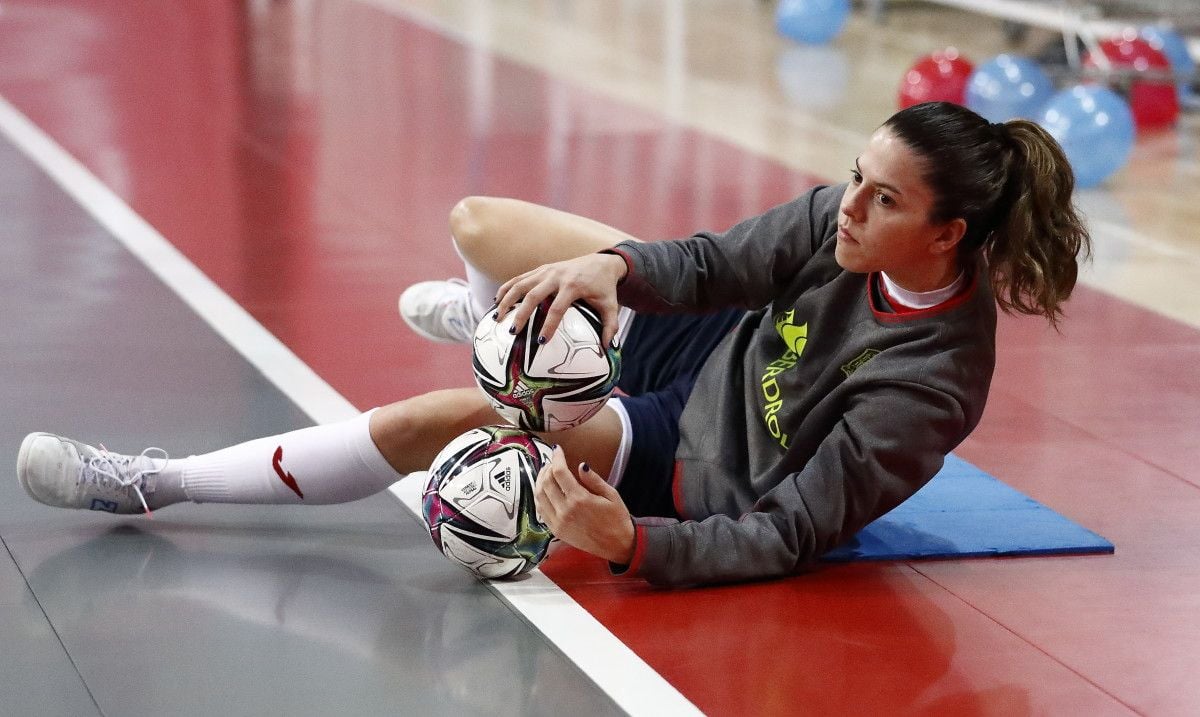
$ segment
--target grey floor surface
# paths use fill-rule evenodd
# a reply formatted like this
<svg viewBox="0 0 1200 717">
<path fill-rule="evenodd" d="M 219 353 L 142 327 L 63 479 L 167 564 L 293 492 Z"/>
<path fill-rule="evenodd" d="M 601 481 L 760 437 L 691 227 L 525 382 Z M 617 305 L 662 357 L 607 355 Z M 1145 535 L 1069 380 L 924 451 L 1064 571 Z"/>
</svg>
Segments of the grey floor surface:
<svg viewBox="0 0 1200 717">
<path fill-rule="evenodd" d="M 265 506 L 173 506 L 148 519 L 47 508 L 28 499 L 14 478 L 17 449 L 25 432 L 44 429 L 130 453 L 154 444 L 179 457 L 306 425 L 311 421 L 242 359 L 6 140 L 0 144 L 0 359 L 0 496 L 0 715 L 619 714 L 619 710 L 594 684 L 480 583 L 438 555 L 418 520 L 388 493 L 343 506 L 304 508 Z"/>
</svg>

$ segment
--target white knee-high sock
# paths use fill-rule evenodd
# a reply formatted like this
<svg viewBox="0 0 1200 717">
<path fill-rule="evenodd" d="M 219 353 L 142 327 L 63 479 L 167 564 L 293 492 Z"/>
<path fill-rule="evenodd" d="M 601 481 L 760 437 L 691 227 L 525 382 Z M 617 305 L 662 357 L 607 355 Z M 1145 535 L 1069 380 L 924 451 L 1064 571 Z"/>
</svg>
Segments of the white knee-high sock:
<svg viewBox="0 0 1200 717">
<path fill-rule="evenodd" d="M 377 493 L 403 477 L 389 465 L 372 440 L 369 430 L 370 411 L 347 421 L 302 429 L 279 435 L 254 440 L 210 453 L 171 461 L 158 477 L 159 482 L 179 481 L 188 500 L 199 503 L 210 502 L 257 504 L 328 504 L 352 501 Z"/>
<path fill-rule="evenodd" d="M 491 309 L 495 302 L 495 298 L 501 284 L 491 279 L 470 263 L 463 255 L 456 242 L 452 240 L 452 244 L 456 252 L 464 264 L 471 305 L 472 318 L 476 323 L 485 316 Z"/>
</svg>

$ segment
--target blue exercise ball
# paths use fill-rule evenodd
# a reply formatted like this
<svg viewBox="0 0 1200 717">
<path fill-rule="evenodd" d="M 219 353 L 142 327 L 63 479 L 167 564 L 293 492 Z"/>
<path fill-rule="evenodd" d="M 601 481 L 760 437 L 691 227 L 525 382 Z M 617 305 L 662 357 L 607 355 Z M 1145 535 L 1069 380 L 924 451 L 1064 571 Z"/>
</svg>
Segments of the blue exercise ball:
<svg viewBox="0 0 1200 717">
<path fill-rule="evenodd" d="M 850 0 L 781 0 L 776 10 L 776 27 L 781 34 L 794 41 L 809 44 L 823 44 L 834 38 L 841 30 L 850 12 Z"/>
<path fill-rule="evenodd" d="M 1167 58 L 1176 77 L 1189 79 L 1179 79 L 1178 86 L 1179 99 L 1185 100 L 1193 95 L 1191 88 L 1190 79 L 1195 71 L 1196 65 L 1189 51 L 1187 43 L 1179 33 L 1165 26 L 1149 25 L 1140 29 L 1139 34 L 1150 46 L 1162 52 Z"/>
<path fill-rule="evenodd" d="M 1074 171 L 1077 186 L 1084 188 L 1095 187 L 1125 164 L 1134 145 L 1135 129 L 1133 114 L 1125 100 L 1107 87 L 1096 85 L 1077 85 L 1060 91 L 1051 98 L 1044 108 L 1039 122 L 1061 145 Z"/>
<path fill-rule="evenodd" d="M 1031 59 L 1015 55 L 1002 54 L 976 68 L 968 80 L 966 92 L 966 104 L 971 109 L 993 122 L 1001 122 L 1015 118 L 1034 119 L 1054 92 L 1054 86 L 1047 74 Z"/>
</svg>

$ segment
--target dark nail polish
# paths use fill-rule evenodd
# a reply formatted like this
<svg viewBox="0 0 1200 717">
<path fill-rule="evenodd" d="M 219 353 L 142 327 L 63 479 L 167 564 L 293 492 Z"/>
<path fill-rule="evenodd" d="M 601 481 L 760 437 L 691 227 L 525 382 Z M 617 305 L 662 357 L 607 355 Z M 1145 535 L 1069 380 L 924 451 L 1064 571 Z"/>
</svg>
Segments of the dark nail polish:
<svg viewBox="0 0 1200 717">
<path fill-rule="evenodd" d="M 538 335 L 537 342 L 540 346 L 545 344 L 547 340 L 545 336 Z"/>
<path fill-rule="evenodd" d="M 492 319 L 494 320 L 498 320 L 499 316 L 499 312 L 495 310 L 492 314 Z"/>
<path fill-rule="evenodd" d="M 610 346 L 613 350 L 618 349 L 618 345 L 617 340 L 614 338 L 610 340 Z"/>
<path fill-rule="evenodd" d="M 588 463 L 585 462 L 581 464 L 581 469 L 586 472 L 592 472 Z"/>
<path fill-rule="evenodd" d="M 517 330 L 515 326 L 510 326 L 508 330 L 509 334 L 515 334 Z"/>
</svg>

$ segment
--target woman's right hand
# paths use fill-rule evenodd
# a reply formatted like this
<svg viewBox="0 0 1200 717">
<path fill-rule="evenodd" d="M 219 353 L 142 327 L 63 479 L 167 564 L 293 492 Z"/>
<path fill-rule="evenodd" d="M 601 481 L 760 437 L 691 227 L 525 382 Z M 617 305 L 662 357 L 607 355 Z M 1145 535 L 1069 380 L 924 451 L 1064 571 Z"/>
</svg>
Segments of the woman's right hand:
<svg viewBox="0 0 1200 717">
<path fill-rule="evenodd" d="M 510 310 L 515 312 L 513 322 L 514 331 L 519 331 L 525 324 L 536 307 L 549 297 L 554 297 L 543 324 L 540 338 L 548 340 L 553 336 L 566 310 L 574 301 L 583 300 L 599 312 L 603 324 L 602 341 L 610 346 L 618 330 L 617 283 L 627 274 L 627 267 L 623 258 L 618 255 L 597 253 L 579 257 L 565 261 L 544 265 L 511 279 L 501 286 L 497 294 L 497 320 L 503 319 Z"/>
</svg>

